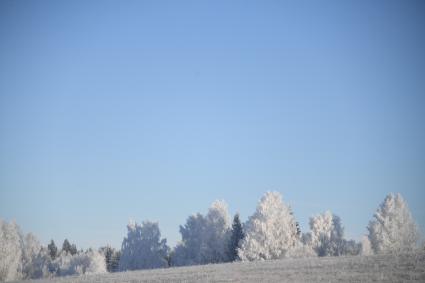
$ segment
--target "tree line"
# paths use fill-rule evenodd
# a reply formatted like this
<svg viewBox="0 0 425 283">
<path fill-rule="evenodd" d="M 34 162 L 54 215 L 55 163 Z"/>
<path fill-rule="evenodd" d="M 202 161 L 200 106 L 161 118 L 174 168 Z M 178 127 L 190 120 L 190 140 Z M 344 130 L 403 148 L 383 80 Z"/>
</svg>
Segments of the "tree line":
<svg viewBox="0 0 425 283">
<path fill-rule="evenodd" d="M 78 251 L 76 245 L 71 244 L 66 238 L 60 251 L 52 240 L 46 247 L 42 246 L 32 234 L 23 235 L 16 223 L 8 223 L 0 219 L 0 281 L 41 278 L 70 275 L 159 268 L 239 261 L 267 260 L 298 257 L 334 256 L 349 255 L 368 255 L 384 253 L 398 253 L 411 252 L 419 248 L 419 231 L 406 203 L 400 194 L 389 194 L 380 205 L 367 227 L 368 232 L 360 242 L 345 239 L 341 218 L 329 211 L 311 217 L 309 223 L 310 231 L 302 233 L 290 206 L 284 202 L 279 192 L 267 192 L 259 201 L 255 211 L 244 224 L 237 213 L 231 222 L 225 201 L 214 201 L 205 215 L 197 213 L 188 217 L 185 224 L 180 226 L 181 241 L 173 248 L 168 247 L 166 239 L 162 238 L 158 223 L 145 221 L 140 224 L 132 220 L 127 226 L 127 235 L 123 240 L 120 251 L 108 246 L 95 250 L 91 249 Z"/>
</svg>

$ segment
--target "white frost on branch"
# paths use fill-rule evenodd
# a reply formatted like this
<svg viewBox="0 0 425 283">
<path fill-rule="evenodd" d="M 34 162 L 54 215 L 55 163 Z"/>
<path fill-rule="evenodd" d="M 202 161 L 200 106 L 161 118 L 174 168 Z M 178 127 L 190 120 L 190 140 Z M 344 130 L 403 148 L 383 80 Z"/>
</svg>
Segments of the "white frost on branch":
<svg viewBox="0 0 425 283">
<path fill-rule="evenodd" d="M 267 192 L 261 199 L 257 206 L 256 211 L 249 219 L 245 226 L 246 235 L 238 252 L 240 260 L 263 260 L 283 258 L 288 250 L 295 248 L 299 240 L 296 223 L 290 207 L 283 202 L 281 194 L 277 192 Z"/>
<path fill-rule="evenodd" d="M 411 251 L 417 247 L 417 243 L 419 239 L 419 235 L 417 227 L 414 221 L 407 204 L 400 194 L 392 194 L 392 193 L 387 196 L 374 215 L 374 219 L 370 221 L 368 226 L 369 238 L 372 248 L 375 253 L 392 253 L 407 252 Z"/>
<path fill-rule="evenodd" d="M 184 226 L 180 226 L 180 230 L 182 237 L 182 241 L 177 245 L 172 254 L 172 264 L 177 266 L 188 265 L 213 263 L 224 262 L 228 261 L 228 243 L 230 236 L 230 217 L 228 211 L 227 205 L 224 201 L 218 200 L 211 204 L 206 217 L 199 213 L 189 217 Z"/>
</svg>

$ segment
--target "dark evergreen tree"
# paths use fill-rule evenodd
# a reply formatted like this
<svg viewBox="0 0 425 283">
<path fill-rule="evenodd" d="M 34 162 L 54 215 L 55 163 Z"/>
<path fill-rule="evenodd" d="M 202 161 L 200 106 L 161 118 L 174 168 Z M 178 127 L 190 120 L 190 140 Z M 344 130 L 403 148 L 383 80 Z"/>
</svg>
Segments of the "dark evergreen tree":
<svg viewBox="0 0 425 283">
<path fill-rule="evenodd" d="M 301 236 L 301 231 L 300 226 L 298 221 L 297 220 L 295 224 L 296 226 L 296 233 L 299 239 L 300 238 L 301 240 L 302 234 Z M 294 216 L 292 215 L 294 215 L 291 207 L 289 207 L 290 211 L 290 215 Z"/>
<path fill-rule="evenodd" d="M 296 226 L 297 232 L 298 237 L 301 238 L 302 237 L 300 227 L 299 222 L 296 222 Z"/>
<path fill-rule="evenodd" d="M 242 225 L 239 218 L 239 213 L 234 216 L 232 227 L 230 240 L 228 250 L 229 259 L 230 261 L 234 261 L 238 259 L 238 250 L 240 241 L 245 237 L 243 230 Z"/>
<path fill-rule="evenodd" d="M 77 248 L 75 244 L 72 244 L 69 251 L 71 254 L 72 255 L 78 254 L 77 253 Z"/>
<path fill-rule="evenodd" d="M 58 250 L 56 245 L 55 244 L 53 240 L 51 240 L 51 241 L 48 245 L 48 252 L 52 260 L 54 260 L 56 258 Z"/>
<path fill-rule="evenodd" d="M 172 260 L 172 259 L 174 255 L 174 251 L 172 250 L 166 255 L 165 259 L 166 258 L 167 263 L 169 267 L 171 267 L 173 263 Z"/>
<path fill-rule="evenodd" d="M 71 251 L 71 245 L 67 239 L 65 239 L 62 246 L 62 251 L 68 253 L 72 252 Z"/>
<path fill-rule="evenodd" d="M 110 246 L 106 246 L 99 249 L 99 252 L 103 254 L 105 258 L 105 262 L 106 266 L 108 272 L 113 272 L 117 271 L 118 267 L 119 256 L 115 255 L 118 253 L 115 249 Z"/>
<path fill-rule="evenodd" d="M 66 239 L 65 239 L 62 246 L 62 251 L 69 254 L 74 255 L 78 253 L 78 252 L 77 248 L 75 244 L 70 244 L 70 242 Z"/>
<path fill-rule="evenodd" d="M 111 267 L 111 260 L 114 252 L 112 248 L 110 246 L 106 247 L 106 248 L 104 252 L 105 256 L 105 260 L 106 266 L 108 272 L 112 272 Z"/>
<path fill-rule="evenodd" d="M 115 251 L 115 249 L 111 257 L 109 268 L 110 268 L 110 272 L 115 272 L 119 271 L 119 263 L 121 255 L 121 251 Z"/>
</svg>

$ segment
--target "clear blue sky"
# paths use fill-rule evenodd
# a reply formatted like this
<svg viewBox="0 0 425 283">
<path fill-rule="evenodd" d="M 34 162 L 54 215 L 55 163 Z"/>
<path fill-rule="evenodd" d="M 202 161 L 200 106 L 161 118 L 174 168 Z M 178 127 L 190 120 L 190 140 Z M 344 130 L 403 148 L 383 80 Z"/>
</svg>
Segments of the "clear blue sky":
<svg viewBox="0 0 425 283">
<path fill-rule="evenodd" d="M 159 221 L 162 233 L 173 246 L 180 237 L 178 228 L 192 212 L 205 212 L 212 201 L 222 199 L 227 201 L 231 213 L 240 212 L 244 221 L 253 213 L 258 200 L 266 190 L 278 190 L 292 207 L 305 233 L 310 215 L 330 209 L 342 218 L 348 238 L 359 239 L 377 207 L 388 192 L 400 192 L 408 202 L 414 216 L 423 231 L 425 222 L 425 1 L 401 1 L 120 1 L 0 1 L 0 217 L 8 220 L 15 219 L 25 232 L 34 232 L 44 244 L 52 238 L 61 243 L 65 237 L 83 248 L 109 243 L 119 248 L 129 219 Z"/>
</svg>

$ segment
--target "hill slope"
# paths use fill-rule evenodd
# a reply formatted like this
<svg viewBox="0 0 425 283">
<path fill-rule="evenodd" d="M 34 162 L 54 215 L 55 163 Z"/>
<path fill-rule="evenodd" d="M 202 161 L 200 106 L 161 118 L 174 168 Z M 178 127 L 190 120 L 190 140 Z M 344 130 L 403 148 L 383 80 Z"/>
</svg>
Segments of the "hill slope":
<svg viewBox="0 0 425 283">
<path fill-rule="evenodd" d="M 200 266 L 196 266 L 126 272 L 97 275 L 90 275 L 78 277 L 59 278 L 36 281 L 37 283 L 66 282 L 172 282 L 203 282 L 207 281 L 220 282 L 331 282 L 339 281 L 350 282 L 368 282 L 372 281 L 393 282 L 425 282 L 425 252 L 416 254 L 390 255 L 339 257 L 310 258 L 298 259 L 288 259 L 258 262 L 241 262 Z"/>
</svg>

